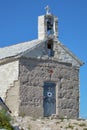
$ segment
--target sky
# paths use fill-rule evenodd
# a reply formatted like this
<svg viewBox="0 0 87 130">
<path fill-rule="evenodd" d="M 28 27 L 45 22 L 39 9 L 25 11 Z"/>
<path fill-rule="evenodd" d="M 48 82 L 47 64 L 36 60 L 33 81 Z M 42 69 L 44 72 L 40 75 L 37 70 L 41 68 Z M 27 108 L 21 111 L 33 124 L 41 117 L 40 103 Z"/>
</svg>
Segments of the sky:
<svg viewBox="0 0 87 130">
<path fill-rule="evenodd" d="M 0 48 L 3 47 L 8 46 L 22 42 L 33 40 L 38 38 L 38 16 L 43 15 L 46 13 L 45 9 L 44 9 L 48 4 L 51 10 L 51 13 L 58 17 L 58 26 L 59 40 L 79 58 L 85 63 L 81 68 L 80 71 L 80 116 L 81 118 L 85 118 L 87 119 L 87 75 L 87 0 L 0 0 Z"/>
</svg>

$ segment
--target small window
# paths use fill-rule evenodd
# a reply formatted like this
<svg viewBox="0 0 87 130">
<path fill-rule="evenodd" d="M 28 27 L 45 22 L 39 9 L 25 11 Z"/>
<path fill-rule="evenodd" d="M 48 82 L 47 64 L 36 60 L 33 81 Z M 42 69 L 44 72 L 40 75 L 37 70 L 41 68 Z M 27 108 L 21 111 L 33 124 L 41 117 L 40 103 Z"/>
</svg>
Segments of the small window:
<svg viewBox="0 0 87 130">
<path fill-rule="evenodd" d="M 50 43 L 49 45 L 48 43 L 48 49 L 51 49 L 52 48 Z"/>
<path fill-rule="evenodd" d="M 49 57 L 53 56 L 53 40 L 49 40 L 47 46 L 48 51 L 48 55 Z"/>
</svg>

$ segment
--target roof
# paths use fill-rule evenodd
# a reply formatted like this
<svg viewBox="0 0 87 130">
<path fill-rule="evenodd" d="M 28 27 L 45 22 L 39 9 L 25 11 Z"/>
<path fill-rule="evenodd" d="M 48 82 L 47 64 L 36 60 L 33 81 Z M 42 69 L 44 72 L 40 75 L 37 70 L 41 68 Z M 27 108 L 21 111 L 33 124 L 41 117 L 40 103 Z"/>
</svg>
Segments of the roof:
<svg viewBox="0 0 87 130">
<path fill-rule="evenodd" d="M 41 40 L 35 39 L 37 40 L 34 40 L 30 41 L 17 44 L 10 46 L 2 48 L 0 48 L 0 60 L 6 58 L 19 55 L 24 52 L 35 47 L 37 45 L 43 41 Z"/>
</svg>

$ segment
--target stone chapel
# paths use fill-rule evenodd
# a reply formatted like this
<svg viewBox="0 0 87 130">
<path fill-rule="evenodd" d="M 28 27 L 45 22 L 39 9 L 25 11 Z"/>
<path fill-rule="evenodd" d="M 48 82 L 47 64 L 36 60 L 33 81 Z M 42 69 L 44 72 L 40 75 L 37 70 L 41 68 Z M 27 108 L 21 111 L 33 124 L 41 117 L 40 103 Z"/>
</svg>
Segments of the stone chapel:
<svg viewBox="0 0 87 130">
<path fill-rule="evenodd" d="M 38 17 L 38 38 L 34 40 L 16 44 L 11 46 L 3 47 L 5 48 L 0 48 L 0 96 L 4 101 L 8 107 L 12 112 L 14 116 L 22 115 L 26 115 L 36 117 L 36 118 L 41 117 L 47 117 L 53 115 L 58 115 L 59 117 L 63 117 L 67 116 L 69 118 L 78 118 L 79 116 L 79 70 L 81 65 L 82 67 L 83 63 L 78 57 L 77 57 L 67 48 L 59 41 L 58 36 L 58 18 L 52 14 L 50 12 L 48 6 L 46 8 L 46 14 Z"/>
</svg>

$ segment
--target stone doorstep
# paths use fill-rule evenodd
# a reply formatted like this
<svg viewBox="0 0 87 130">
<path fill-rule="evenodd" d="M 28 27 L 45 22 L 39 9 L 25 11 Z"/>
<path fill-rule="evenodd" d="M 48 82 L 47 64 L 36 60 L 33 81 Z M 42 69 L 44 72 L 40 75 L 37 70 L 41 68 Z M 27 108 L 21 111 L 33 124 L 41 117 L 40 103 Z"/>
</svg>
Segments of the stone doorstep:
<svg viewBox="0 0 87 130">
<path fill-rule="evenodd" d="M 41 130 L 52 130 L 52 129 L 48 127 L 45 127 L 41 128 Z"/>
<path fill-rule="evenodd" d="M 0 129 L 1 130 L 7 130 L 5 129 Z"/>
<path fill-rule="evenodd" d="M 14 129 L 15 130 L 20 130 L 18 126 L 13 127 Z M 3 128 L 1 129 L 0 130 L 8 130 Z"/>
<path fill-rule="evenodd" d="M 20 130 L 18 126 L 16 126 L 15 125 L 14 130 Z"/>
</svg>

